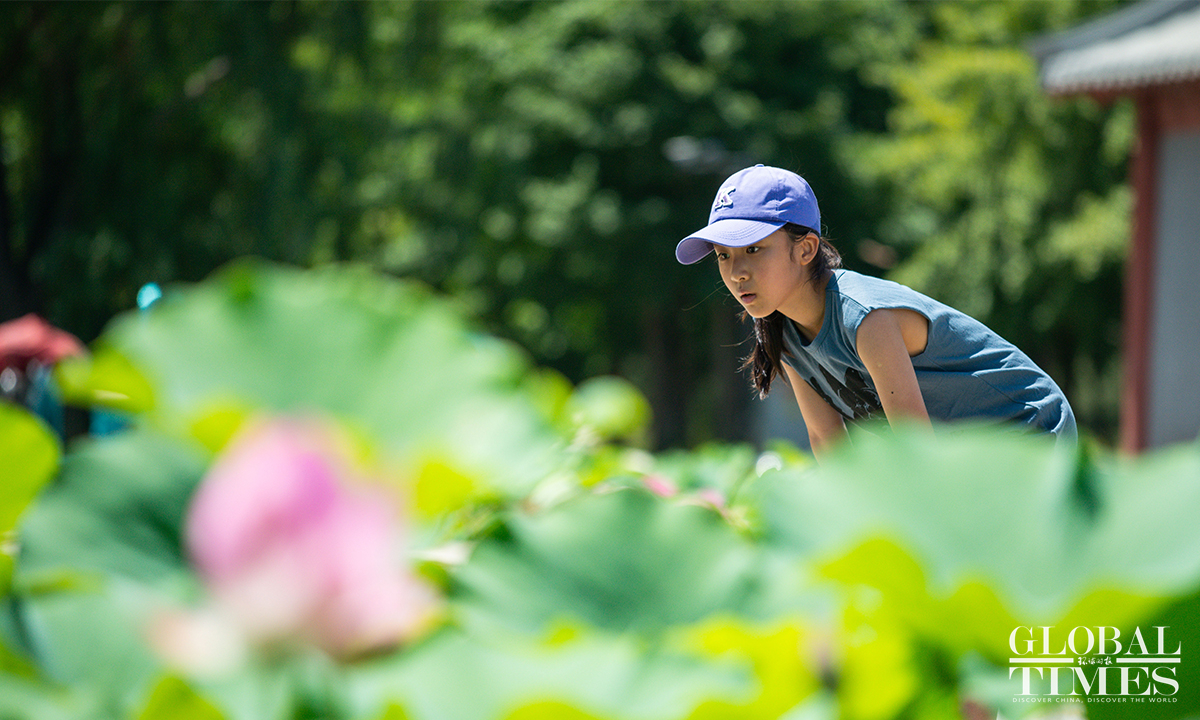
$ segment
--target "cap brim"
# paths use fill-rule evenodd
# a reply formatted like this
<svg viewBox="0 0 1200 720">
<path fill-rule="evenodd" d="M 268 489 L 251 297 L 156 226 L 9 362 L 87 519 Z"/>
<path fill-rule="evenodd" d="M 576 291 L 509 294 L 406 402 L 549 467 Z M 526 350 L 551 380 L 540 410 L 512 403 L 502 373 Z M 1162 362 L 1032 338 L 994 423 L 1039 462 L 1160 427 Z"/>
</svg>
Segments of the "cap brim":
<svg viewBox="0 0 1200 720">
<path fill-rule="evenodd" d="M 785 222 L 771 222 L 747 219 L 722 219 L 711 224 L 681 241 L 676 247 L 676 259 L 683 264 L 693 264 L 704 258 L 711 250 L 713 244 L 728 247 L 743 247 L 756 243 L 785 225 Z"/>
</svg>

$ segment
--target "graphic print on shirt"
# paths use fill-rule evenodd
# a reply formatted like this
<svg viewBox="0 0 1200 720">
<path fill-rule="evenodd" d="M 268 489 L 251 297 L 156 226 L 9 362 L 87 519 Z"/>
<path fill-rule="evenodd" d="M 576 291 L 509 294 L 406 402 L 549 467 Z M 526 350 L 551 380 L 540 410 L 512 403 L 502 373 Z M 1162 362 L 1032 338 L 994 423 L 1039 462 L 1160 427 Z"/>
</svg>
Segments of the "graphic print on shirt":
<svg viewBox="0 0 1200 720">
<path fill-rule="evenodd" d="M 828 385 L 842 402 L 834 402 L 824 391 L 815 377 L 807 378 L 807 383 L 829 404 L 848 420 L 864 420 L 882 412 L 882 406 L 876 393 L 868 384 L 862 374 L 854 368 L 846 368 L 845 382 L 840 382 L 822 366 L 820 369 Z M 845 408 L 849 408 L 851 414 L 847 414 Z"/>
</svg>

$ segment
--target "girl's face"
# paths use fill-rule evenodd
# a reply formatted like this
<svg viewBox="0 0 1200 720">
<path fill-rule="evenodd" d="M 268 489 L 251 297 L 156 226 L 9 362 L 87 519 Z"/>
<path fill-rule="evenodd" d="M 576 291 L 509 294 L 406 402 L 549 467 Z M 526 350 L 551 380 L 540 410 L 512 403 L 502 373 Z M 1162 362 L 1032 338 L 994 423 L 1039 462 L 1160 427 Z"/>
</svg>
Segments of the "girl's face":
<svg viewBox="0 0 1200 720">
<path fill-rule="evenodd" d="M 763 318 L 778 310 L 791 317 L 804 296 L 800 291 L 808 277 L 810 263 L 815 251 L 814 234 L 796 242 L 782 228 L 755 243 L 742 248 L 714 246 L 721 276 L 728 290 L 742 305 L 751 317 Z"/>
</svg>

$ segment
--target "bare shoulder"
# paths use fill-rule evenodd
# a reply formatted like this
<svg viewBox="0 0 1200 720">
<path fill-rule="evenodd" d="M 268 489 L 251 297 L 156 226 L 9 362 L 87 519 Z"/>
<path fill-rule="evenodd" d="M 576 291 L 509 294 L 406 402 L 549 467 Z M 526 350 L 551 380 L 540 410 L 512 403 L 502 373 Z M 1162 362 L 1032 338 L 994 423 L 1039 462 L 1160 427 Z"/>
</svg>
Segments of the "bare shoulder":
<svg viewBox="0 0 1200 720">
<path fill-rule="evenodd" d="M 929 320 L 919 312 L 905 308 L 881 308 L 872 311 L 866 315 L 860 324 L 857 332 L 856 341 L 860 349 L 864 346 L 875 347 L 882 343 L 889 346 L 898 337 L 902 342 L 910 358 L 925 351 L 928 341 Z"/>
</svg>

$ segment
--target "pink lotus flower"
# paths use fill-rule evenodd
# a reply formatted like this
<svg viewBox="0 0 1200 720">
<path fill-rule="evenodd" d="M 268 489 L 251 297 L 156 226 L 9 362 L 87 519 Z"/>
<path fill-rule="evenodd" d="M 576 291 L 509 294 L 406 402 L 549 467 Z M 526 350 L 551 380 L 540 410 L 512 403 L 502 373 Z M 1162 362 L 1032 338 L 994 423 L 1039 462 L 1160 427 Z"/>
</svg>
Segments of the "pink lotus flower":
<svg viewBox="0 0 1200 720">
<path fill-rule="evenodd" d="M 395 646 L 411 638 L 427 625 L 435 606 L 434 593 L 414 575 L 402 555 L 402 539 L 393 499 L 380 488 L 357 480 L 329 432 L 316 424 L 290 420 L 274 420 L 255 426 L 235 439 L 217 460 L 196 493 L 188 512 L 185 532 L 188 553 L 211 595 L 217 613 L 229 620 L 251 644 L 310 643 L 341 659 Z"/>
<path fill-rule="evenodd" d="M 699 489 L 694 495 L 699 504 L 710 507 L 723 515 L 727 509 L 725 496 L 719 490 L 709 487 Z"/>
<path fill-rule="evenodd" d="M 659 475 L 646 475 L 641 479 L 644 487 L 657 496 L 664 498 L 671 498 L 678 494 L 678 488 L 672 480 L 666 477 Z"/>
</svg>

